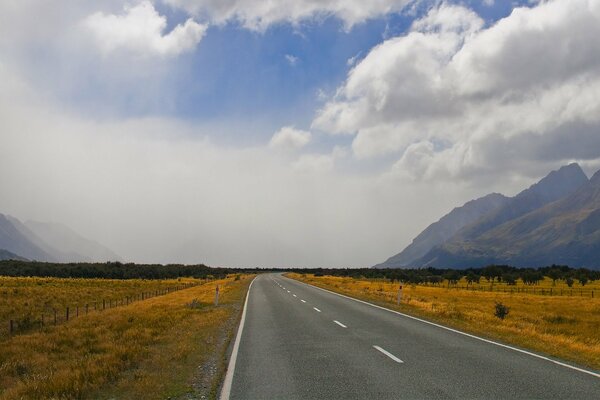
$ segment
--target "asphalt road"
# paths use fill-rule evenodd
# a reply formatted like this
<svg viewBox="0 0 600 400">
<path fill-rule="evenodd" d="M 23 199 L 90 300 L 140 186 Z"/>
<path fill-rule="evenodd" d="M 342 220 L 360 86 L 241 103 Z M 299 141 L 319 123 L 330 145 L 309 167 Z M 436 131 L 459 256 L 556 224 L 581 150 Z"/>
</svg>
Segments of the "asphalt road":
<svg viewBox="0 0 600 400">
<path fill-rule="evenodd" d="M 504 347 L 330 293 L 276 274 L 259 275 L 252 284 L 248 297 L 242 334 L 233 350 L 234 366 L 222 392 L 223 398 L 240 399 L 393 399 L 415 398 L 424 399 L 468 398 L 497 399 L 505 398 L 548 399 L 600 399 L 600 375 L 575 369 L 510 348 Z"/>
</svg>

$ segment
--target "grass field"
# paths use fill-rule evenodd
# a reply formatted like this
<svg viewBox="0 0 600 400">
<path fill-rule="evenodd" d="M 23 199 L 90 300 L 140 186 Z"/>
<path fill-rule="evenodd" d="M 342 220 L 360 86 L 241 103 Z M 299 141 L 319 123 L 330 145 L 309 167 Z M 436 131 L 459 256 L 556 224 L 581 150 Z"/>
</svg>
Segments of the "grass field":
<svg viewBox="0 0 600 400">
<path fill-rule="evenodd" d="M 431 320 L 469 332 L 531 349 L 600 370 L 600 298 L 596 297 L 532 295 L 534 294 L 476 291 L 448 288 L 443 285 L 439 287 L 417 286 L 403 286 L 401 306 L 396 305 L 399 284 L 385 281 L 326 276 L 318 277 L 307 274 L 288 274 L 289 277 L 357 298 L 367 300 L 394 309 Z M 511 308 L 506 318 L 501 320 L 493 315 L 497 301 Z M 542 285 L 551 287 L 552 281 L 544 281 Z"/>
<path fill-rule="evenodd" d="M 127 399 L 135 398 L 158 399 L 183 397 L 192 392 L 200 392 L 213 397 L 224 365 L 224 351 L 233 332 L 251 276 L 242 275 L 240 279 L 230 278 L 207 282 L 198 286 L 82 317 L 61 325 L 46 327 L 43 331 L 18 335 L 0 343 L 0 399 L 37 399 L 54 398 L 69 399 L 102 398 Z M 72 280 L 73 291 L 77 292 L 78 282 L 81 291 L 94 290 L 81 280 Z M 220 287 L 220 306 L 213 304 L 216 284 Z M 105 285 L 121 288 L 122 281 L 104 282 Z M 40 299 L 32 297 L 30 302 L 36 302 Z"/>
<path fill-rule="evenodd" d="M 127 298 L 139 297 L 143 293 L 147 295 L 152 295 L 158 291 L 187 284 L 198 284 L 204 282 L 198 279 L 146 280 L 133 279 L 129 280 L 90 279 L 41 278 L 4 277 L 0 276 L 0 340 L 6 339 L 9 329 L 9 320 L 15 320 L 15 326 L 20 325 L 25 328 L 29 326 L 38 328 L 43 313 L 47 323 L 52 323 L 55 309 L 60 323 L 64 320 L 66 307 L 70 308 L 71 317 L 75 317 L 79 306 L 81 314 L 85 313 L 85 305 L 88 304 L 88 310 L 101 309 L 104 300 L 107 307 L 121 302 Z"/>
</svg>

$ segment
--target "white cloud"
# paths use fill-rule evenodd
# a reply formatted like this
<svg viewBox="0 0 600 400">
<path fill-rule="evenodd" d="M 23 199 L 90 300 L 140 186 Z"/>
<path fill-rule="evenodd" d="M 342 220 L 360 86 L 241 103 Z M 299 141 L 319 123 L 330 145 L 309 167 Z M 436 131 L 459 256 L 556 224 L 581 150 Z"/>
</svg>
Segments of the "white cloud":
<svg viewBox="0 0 600 400">
<path fill-rule="evenodd" d="M 292 126 L 281 127 L 281 129 L 273 135 L 268 145 L 272 148 L 286 149 L 287 150 L 294 149 L 298 149 L 303 147 L 307 145 L 311 140 L 312 136 L 310 132 L 302 130 L 297 129 Z"/>
<path fill-rule="evenodd" d="M 449 177 L 465 177 L 529 169 L 533 163 L 548 169 L 568 160 L 590 161 L 600 159 L 600 57 L 600 0 L 556 0 L 541 3 L 533 8 L 517 8 L 509 16 L 489 27 L 472 11 L 464 7 L 443 3 L 414 24 L 407 34 L 387 40 L 377 46 L 349 72 L 346 82 L 315 117 L 312 127 L 333 134 L 355 135 L 352 148 L 356 157 L 373 157 L 390 153 L 399 154 L 394 170 L 402 170 L 404 176 L 422 179 L 445 179 Z"/>
<path fill-rule="evenodd" d="M 165 34 L 167 23 L 166 17 L 160 15 L 150 1 L 146 0 L 134 6 L 124 6 L 124 15 L 106 14 L 102 12 L 97 12 L 87 17 L 84 21 L 84 25 L 89 29 L 102 52 L 106 54 L 121 49 L 131 51 L 137 54 L 144 55 L 174 56 L 187 51 L 193 50 L 205 34 L 207 26 L 198 23 L 190 18 L 183 24 L 178 25 L 169 33 Z"/>
<path fill-rule="evenodd" d="M 183 9 L 192 14 L 203 17 L 218 24 L 222 24 L 231 21 L 239 21 L 244 27 L 254 30 L 264 30 L 273 24 L 284 23 L 297 24 L 308 19 L 334 16 L 342 20 L 347 28 L 366 20 L 402 10 L 412 0 L 373 0 L 369 1 L 353 0 L 285 0 L 273 1 L 251 0 L 163 0 L 174 7 Z"/>
<path fill-rule="evenodd" d="M 287 54 L 286 53 L 285 58 L 290 65 L 293 66 L 294 66 L 298 63 L 299 59 L 299 58 L 293 55 Z"/>
</svg>

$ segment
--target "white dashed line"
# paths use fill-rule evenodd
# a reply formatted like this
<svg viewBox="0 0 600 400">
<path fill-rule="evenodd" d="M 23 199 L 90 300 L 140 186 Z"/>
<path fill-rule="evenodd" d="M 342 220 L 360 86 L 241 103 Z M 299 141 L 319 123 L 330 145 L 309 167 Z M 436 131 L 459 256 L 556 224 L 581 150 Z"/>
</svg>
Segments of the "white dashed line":
<svg viewBox="0 0 600 400">
<path fill-rule="evenodd" d="M 302 299 L 301 298 L 301 302 L 306 303 L 306 301 Z"/>
<path fill-rule="evenodd" d="M 293 297 L 297 297 L 297 295 L 293 294 Z"/>
<path fill-rule="evenodd" d="M 392 354 L 380 347 L 375 345 L 373 345 L 374 348 L 387 356 L 393 360 L 398 363 L 402 363 L 404 362 Z"/>
<path fill-rule="evenodd" d="M 321 310 L 317 309 L 319 308 L 313 307 L 314 310 L 318 312 L 321 312 Z"/>
<path fill-rule="evenodd" d="M 338 325 L 343 328 L 347 328 L 347 326 L 336 320 L 332 321 Z"/>
</svg>

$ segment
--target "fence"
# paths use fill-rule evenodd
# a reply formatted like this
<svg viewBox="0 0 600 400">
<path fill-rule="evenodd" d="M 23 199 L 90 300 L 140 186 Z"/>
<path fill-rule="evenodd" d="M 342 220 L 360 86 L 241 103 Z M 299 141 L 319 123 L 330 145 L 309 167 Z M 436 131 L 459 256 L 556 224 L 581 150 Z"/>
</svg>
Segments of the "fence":
<svg viewBox="0 0 600 400">
<path fill-rule="evenodd" d="M 54 326 L 65 323 L 71 320 L 96 312 L 101 312 L 105 310 L 129 305 L 133 303 L 168 294 L 200 285 L 200 283 L 188 283 L 171 287 L 149 291 L 145 291 L 137 294 L 117 299 L 104 299 L 97 301 L 80 305 L 68 306 L 62 309 L 51 309 L 49 313 L 45 312 L 40 313 L 39 316 L 28 315 L 19 319 L 14 318 L 7 321 L 7 328 L 6 333 L 9 337 L 16 334 L 30 332 L 34 330 L 41 330 L 49 326 Z M 0 330 L 0 338 L 4 336 Z"/>
<path fill-rule="evenodd" d="M 518 286 L 513 287 L 509 286 L 462 286 L 455 285 L 443 286 L 425 285 L 429 287 L 437 287 L 449 289 L 490 292 L 509 293 L 511 294 L 516 293 L 540 295 L 553 296 L 571 296 L 595 298 L 595 289 L 581 288 L 567 288 L 529 287 Z"/>
</svg>

